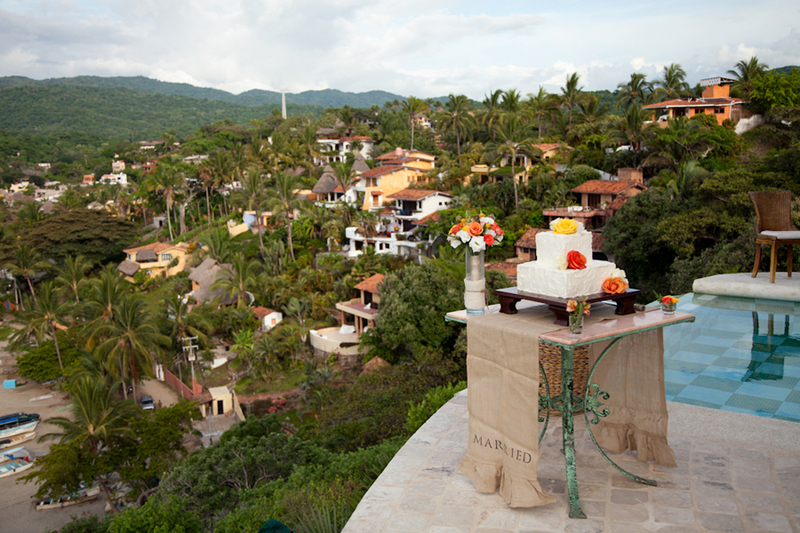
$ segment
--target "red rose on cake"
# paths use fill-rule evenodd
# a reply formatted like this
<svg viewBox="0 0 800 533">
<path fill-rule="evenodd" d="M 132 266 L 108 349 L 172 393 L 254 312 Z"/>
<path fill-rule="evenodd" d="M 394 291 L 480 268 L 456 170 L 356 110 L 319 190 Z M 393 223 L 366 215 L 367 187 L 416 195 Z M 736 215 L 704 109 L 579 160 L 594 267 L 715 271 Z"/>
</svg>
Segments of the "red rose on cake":
<svg viewBox="0 0 800 533">
<path fill-rule="evenodd" d="M 586 257 L 578 251 L 574 250 L 568 252 L 566 257 L 568 269 L 581 270 L 586 268 Z"/>
</svg>

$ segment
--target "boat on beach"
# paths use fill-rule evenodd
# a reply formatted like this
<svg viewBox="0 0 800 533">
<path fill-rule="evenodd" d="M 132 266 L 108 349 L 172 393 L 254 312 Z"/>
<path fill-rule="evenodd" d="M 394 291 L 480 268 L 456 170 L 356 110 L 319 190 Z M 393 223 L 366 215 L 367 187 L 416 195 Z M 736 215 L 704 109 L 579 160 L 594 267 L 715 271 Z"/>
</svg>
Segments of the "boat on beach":
<svg viewBox="0 0 800 533">
<path fill-rule="evenodd" d="M 87 489 L 82 483 L 78 491 L 70 495 L 64 495 L 55 499 L 49 497 L 38 501 L 35 508 L 37 511 L 54 509 L 58 509 L 92 501 L 98 498 L 100 491 L 100 486 L 96 483 Z"/>
<path fill-rule="evenodd" d="M 0 440 L 8 438 L 21 433 L 28 433 L 34 430 L 40 419 L 39 414 L 15 413 L 16 414 L 7 415 L 0 417 Z"/>
<path fill-rule="evenodd" d="M 23 448 L 20 448 L 12 454 L 5 454 L 13 457 L 10 461 L 4 462 L 0 464 L 0 478 L 11 476 L 31 468 L 34 464 L 34 455 Z"/>
<path fill-rule="evenodd" d="M 15 435 L 11 437 L 0 438 L 0 452 L 7 449 L 18 445 L 31 440 L 36 437 L 36 433 L 34 430 L 29 432 Z"/>
<path fill-rule="evenodd" d="M 0 464 L 10 460 L 15 459 L 20 452 L 24 452 L 24 447 L 19 447 L 4 451 L 0 455 Z"/>
</svg>

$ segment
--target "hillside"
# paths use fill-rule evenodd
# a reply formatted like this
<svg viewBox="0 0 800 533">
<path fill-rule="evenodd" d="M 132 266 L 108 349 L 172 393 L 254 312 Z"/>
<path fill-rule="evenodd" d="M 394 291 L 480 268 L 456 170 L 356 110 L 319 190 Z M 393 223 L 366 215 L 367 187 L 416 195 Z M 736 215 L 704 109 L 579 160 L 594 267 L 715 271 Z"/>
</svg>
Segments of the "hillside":
<svg viewBox="0 0 800 533">
<path fill-rule="evenodd" d="M 217 89 L 197 87 L 186 83 L 174 83 L 160 81 L 141 76 L 129 77 L 111 77 L 81 76 L 69 78 L 53 78 L 42 80 L 36 80 L 20 76 L 0 77 L 0 89 L 13 87 L 30 86 L 46 87 L 55 86 L 103 88 L 123 88 L 141 93 L 185 97 L 238 104 L 248 106 L 277 105 L 281 104 L 281 92 L 253 89 L 237 95 Z M 367 108 L 373 105 L 383 106 L 384 102 L 404 99 L 405 97 L 387 92 L 374 90 L 362 93 L 345 92 L 334 89 L 320 90 L 286 94 L 287 103 L 328 107 L 342 107 L 346 105 L 357 108 Z"/>
<path fill-rule="evenodd" d="M 22 85 L 0 89 L 0 129 L 37 134 L 57 134 L 74 131 L 131 141 L 156 138 L 168 131 L 173 131 L 180 137 L 193 132 L 202 126 L 228 119 L 238 123 L 246 123 L 252 119 L 268 117 L 276 105 L 247 106 L 239 104 L 172 95 L 148 94 L 122 88 L 104 88 L 58 85 Z M 288 104 L 289 114 L 311 113 L 320 114 L 323 108 Z"/>
</svg>

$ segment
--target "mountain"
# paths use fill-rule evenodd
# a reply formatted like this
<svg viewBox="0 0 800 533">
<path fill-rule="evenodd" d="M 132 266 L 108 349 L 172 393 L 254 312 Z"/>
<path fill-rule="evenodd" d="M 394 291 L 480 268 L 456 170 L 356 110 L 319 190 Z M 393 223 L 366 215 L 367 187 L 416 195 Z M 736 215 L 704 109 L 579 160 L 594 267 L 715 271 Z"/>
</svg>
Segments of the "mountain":
<svg viewBox="0 0 800 533">
<path fill-rule="evenodd" d="M 221 90 L 197 87 L 186 83 L 176 83 L 160 81 L 141 76 L 129 77 L 111 77 L 81 76 L 69 78 L 53 78 L 42 80 L 36 80 L 20 76 L 0 77 L 0 89 L 25 86 L 53 86 L 107 88 L 122 88 L 141 93 L 185 97 L 238 104 L 248 106 L 258 106 L 275 104 L 281 105 L 281 92 L 254 89 L 237 95 Z M 377 90 L 360 93 L 345 92 L 334 89 L 286 93 L 287 103 L 339 108 L 345 105 L 356 108 L 367 108 L 373 105 L 383 106 L 386 101 L 405 100 L 403 96 Z"/>
<path fill-rule="evenodd" d="M 242 124 L 258 118 L 267 118 L 277 105 L 247 106 L 240 104 L 173 95 L 149 94 L 118 87 L 103 88 L 87 86 L 56 84 L 23 84 L 0 89 L 0 130 L 23 132 L 34 134 L 60 134 L 77 131 L 109 138 L 135 141 L 160 137 L 164 132 L 173 131 L 180 137 L 194 132 L 201 126 L 227 120 Z M 325 110 L 321 107 L 292 104 L 286 104 L 290 114 L 310 113 L 317 116 Z"/>
</svg>

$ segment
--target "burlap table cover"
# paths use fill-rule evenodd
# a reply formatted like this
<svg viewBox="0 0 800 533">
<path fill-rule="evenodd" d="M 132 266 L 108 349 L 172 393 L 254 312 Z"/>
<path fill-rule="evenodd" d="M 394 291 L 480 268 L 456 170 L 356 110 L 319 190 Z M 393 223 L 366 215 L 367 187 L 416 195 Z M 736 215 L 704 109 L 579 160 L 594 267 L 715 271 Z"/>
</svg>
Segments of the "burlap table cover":
<svg viewBox="0 0 800 533">
<path fill-rule="evenodd" d="M 556 500 L 542 489 L 537 480 L 538 450 L 538 398 L 539 384 L 538 339 L 540 334 L 558 329 L 553 323 L 553 316 L 545 304 L 521 310 L 517 315 L 493 314 L 471 317 L 468 322 L 468 376 L 469 438 L 468 449 L 459 468 L 468 476 L 478 491 L 488 493 L 498 491 L 510 507 L 528 507 L 546 505 Z M 604 405 L 611 413 L 592 429 L 599 445 L 610 453 L 636 451 L 639 461 L 653 460 L 665 466 L 675 466 L 673 454 L 667 443 L 667 415 L 664 382 L 662 329 L 624 337 L 599 365 L 592 381 L 611 395 Z M 589 324 L 613 316 L 615 306 L 597 304 L 588 320 Z M 609 342 L 590 344 L 589 355 L 592 364 Z"/>
</svg>

